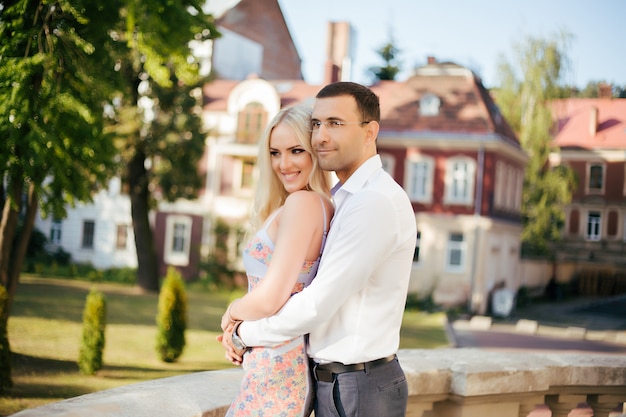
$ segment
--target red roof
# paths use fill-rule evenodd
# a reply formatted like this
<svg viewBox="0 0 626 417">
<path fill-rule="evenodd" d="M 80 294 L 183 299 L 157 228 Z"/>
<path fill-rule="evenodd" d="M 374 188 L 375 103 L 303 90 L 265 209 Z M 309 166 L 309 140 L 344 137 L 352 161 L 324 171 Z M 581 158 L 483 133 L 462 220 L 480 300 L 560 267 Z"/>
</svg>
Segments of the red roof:
<svg viewBox="0 0 626 417">
<path fill-rule="evenodd" d="M 370 88 L 379 96 L 381 105 L 381 131 L 388 135 L 416 132 L 479 135 L 498 135 L 519 146 L 519 141 L 502 115 L 488 91 L 474 74 L 466 68 L 450 63 L 431 64 L 421 68 L 416 75 L 403 82 L 389 81 L 381 81 Z M 268 80 L 276 89 L 281 98 L 281 105 L 286 106 L 315 97 L 323 85 L 311 85 L 301 80 Z M 205 111 L 225 111 L 229 94 L 241 81 L 223 80 L 218 79 L 204 86 Z M 428 116 L 419 115 L 420 100 L 425 94 L 435 95 L 440 101 L 439 114 Z"/>
<path fill-rule="evenodd" d="M 556 100 L 552 102 L 553 116 L 555 120 L 557 132 L 555 138 L 556 144 L 561 148 L 606 149 L 626 149 L 626 99 L 612 99 L 608 98 L 586 99 L 568 99 Z"/>
</svg>

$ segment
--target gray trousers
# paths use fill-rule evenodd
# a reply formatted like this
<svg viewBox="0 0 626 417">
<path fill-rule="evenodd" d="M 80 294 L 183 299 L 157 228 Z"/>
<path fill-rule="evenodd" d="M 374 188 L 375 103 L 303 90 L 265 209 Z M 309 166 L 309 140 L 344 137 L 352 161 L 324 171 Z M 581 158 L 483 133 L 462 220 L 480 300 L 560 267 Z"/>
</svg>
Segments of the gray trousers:
<svg viewBox="0 0 626 417">
<path fill-rule="evenodd" d="M 315 403 L 315 417 L 405 417 L 408 398 L 408 390 L 406 378 L 396 358 L 390 362 L 369 370 L 342 373 L 334 377 L 332 382 L 316 381 L 317 388 Z"/>
</svg>

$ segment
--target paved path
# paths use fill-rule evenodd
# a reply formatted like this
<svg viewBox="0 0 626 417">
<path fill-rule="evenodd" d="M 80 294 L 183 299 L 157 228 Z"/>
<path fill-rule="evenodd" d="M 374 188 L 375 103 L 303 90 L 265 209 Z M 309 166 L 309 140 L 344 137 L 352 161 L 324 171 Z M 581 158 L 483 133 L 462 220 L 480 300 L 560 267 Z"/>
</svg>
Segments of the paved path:
<svg viewBox="0 0 626 417">
<path fill-rule="evenodd" d="M 448 324 L 447 330 L 450 343 L 458 348 L 470 347 L 488 350 L 515 351 L 544 351 L 591 352 L 621 355 L 626 354 L 626 295 L 605 299 L 594 299 L 586 298 L 557 302 L 534 303 L 522 309 L 513 312 L 508 319 L 493 319 L 489 317 L 477 317 L 457 320 Z M 570 412 L 569 417 L 593 417 L 593 411 L 584 404 Z M 526 417 L 551 417 L 551 411 L 546 406 L 539 406 Z M 615 411 L 611 416 L 625 415 Z"/>
</svg>

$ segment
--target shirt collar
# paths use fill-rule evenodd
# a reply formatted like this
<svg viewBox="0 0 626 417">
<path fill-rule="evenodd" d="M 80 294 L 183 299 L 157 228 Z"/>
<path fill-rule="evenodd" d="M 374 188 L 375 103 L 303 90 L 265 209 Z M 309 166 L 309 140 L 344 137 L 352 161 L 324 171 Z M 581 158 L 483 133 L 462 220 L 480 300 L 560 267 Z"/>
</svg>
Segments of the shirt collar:
<svg viewBox="0 0 626 417">
<path fill-rule="evenodd" d="M 363 187 L 374 172 L 382 168 L 382 163 L 379 155 L 377 153 L 364 162 L 348 179 L 345 183 L 340 183 L 336 184 L 332 191 L 334 201 L 337 206 L 340 206 L 347 194 L 353 194 L 359 191 Z"/>
</svg>

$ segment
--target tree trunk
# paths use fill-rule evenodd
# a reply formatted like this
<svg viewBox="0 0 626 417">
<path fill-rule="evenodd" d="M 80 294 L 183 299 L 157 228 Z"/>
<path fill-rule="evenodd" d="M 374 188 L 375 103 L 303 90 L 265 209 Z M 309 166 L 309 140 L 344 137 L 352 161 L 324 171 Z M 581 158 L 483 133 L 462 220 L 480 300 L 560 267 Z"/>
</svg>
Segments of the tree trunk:
<svg viewBox="0 0 626 417">
<path fill-rule="evenodd" d="M 145 291 L 155 292 L 159 290 L 158 259 L 156 253 L 153 232 L 149 220 L 149 214 L 150 206 L 149 202 L 150 194 L 148 187 L 148 175 L 145 165 L 145 154 L 142 150 L 138 149 L 133 157 L 129 162 L 127 166 L 130 198 L 131 202 L 131 213 L 133 221 L 133 226 L 138 262 L 137 283 L 140 288 Z"/>
<path fill-rule="evenodd" d="M 9 276 L 10 284 L 8 288 L 9 296 L 8 311 L 10 311 L 19 280 L 20 274 L 27 250 L 29 241 L 33 230 L 38 207 L 38 195 L 34 185 L 31 183 L 28 189 L 28 197 L 26 211 L 21 232 L 18 238 L 12 257 L 12 262 L 9 271 Z"/>
<path fill-rule="evenodd" d="M 10 190 L 11 196 L 5 199 L 0 224 L 0 281 L 5 288 L 8 296 L 7 315 L 10 315 L 10 309 L 15 293 L 17 283 L 12 283 L 13 253 L 13 243 L 22 199 L 23 183 L 20 179 L 13 181 Z"/>
</svg>

